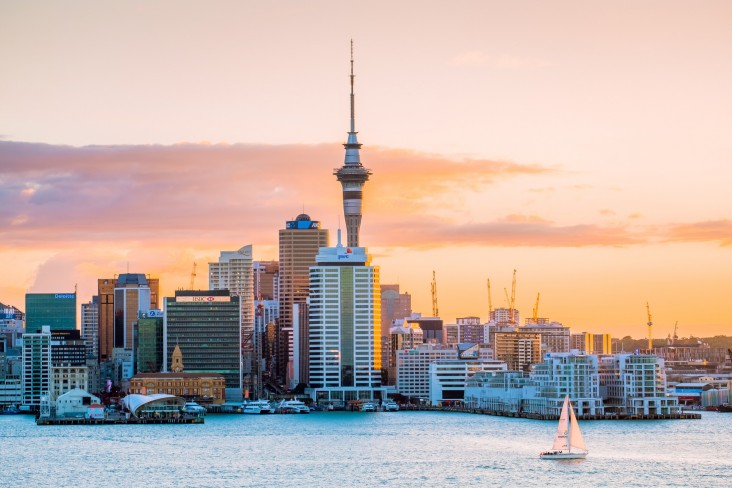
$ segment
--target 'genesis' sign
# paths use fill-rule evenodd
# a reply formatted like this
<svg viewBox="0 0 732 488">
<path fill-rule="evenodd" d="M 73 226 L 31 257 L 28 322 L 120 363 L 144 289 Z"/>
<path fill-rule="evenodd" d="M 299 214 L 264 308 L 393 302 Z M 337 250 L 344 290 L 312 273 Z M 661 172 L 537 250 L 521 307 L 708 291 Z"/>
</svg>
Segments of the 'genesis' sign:
<svg viewBox="0 0 732 488">
<path fill-rule="evenodd" d="M 215 302 L 230 302 L 231 300 L 229 296 L 176 296 L 176 302 L 196 302 L 200 303 Z"/>
<path fill-rule="evenodd" d="M 75 294 L 55 294 L 54 297 L 56 299 L 73 299 L 75 298 Z"/>
</svg>

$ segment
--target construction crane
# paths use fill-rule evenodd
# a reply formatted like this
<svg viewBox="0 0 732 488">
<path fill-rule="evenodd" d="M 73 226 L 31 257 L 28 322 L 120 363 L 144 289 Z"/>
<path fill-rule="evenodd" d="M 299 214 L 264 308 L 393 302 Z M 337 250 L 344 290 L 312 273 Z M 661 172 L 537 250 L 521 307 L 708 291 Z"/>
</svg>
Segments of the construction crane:
<svg viewBox="0 0 732 488">
<path fill-rule="evenodd" d="M 675 322 L 673 338 L 673 339 L 675 343 L 678 339 L 677 331 L 678 321 Z"/>
<path fill-rule="evenodd" d="M 514 312 L 515 304 L 516 282 L 516 271 L 514 268 L 513 272 L 512 287 L 511 298 L 509 304 L 509 311 L 510 323 L 515 324 L 516 322 L 516 318 Z"/>
<path fill-rule="evenodd" d="M 192 290 L 194 289 L 195 279 L 197 275 L 196 274 L 196 267 L 197 265 L 194 261 L 192 271 L 190 277 L 190 290 Z"/>
<path fill-rule="evenodd" d="M 491 298 L 491 294 L 490 279 L 487 279 L 487 285 L 488 299 L 489 315 L 488 320 L 490 321 L 492 317 L 493 313 L 492 303 Z"/>
<path fill-rule="evenodd" d="M 540 297 L 540 293 L 537 293 L 537 297 L 535 306 L 533 310 L 533 323 L 538 323 L 538 314 Z"/>
<path fill-rule="evenodd" d="M 652 353 L 652 317 L 648 301 L 647 303 L 647 314 L 648 320 L 647 324 L 648 326 L 648 347 L 649 353 Z"/>
<path fill-rule="evenodd" d="M 436 279 L 436 274 L 433 269 L 433 277 L 431 285 L 432 305 L 433 317 L 439 317 L 438 305 L 437 302 Z"/>
</svg>

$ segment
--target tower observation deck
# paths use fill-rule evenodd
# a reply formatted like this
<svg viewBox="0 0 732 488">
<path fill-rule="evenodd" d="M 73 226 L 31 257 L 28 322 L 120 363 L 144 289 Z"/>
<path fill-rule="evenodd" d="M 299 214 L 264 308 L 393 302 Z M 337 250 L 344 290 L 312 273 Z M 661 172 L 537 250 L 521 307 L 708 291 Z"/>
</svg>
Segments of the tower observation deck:
<svg viewBox="0 0 732 488">
<path fill-rule="evenodd" d="M 355 129 L 355 115 L 353 42 L 351 40 L 350 107 L 350 128 L 347 141 L 344 145 L 346 151 L 344 165 L 334 170 L 334 174 L 342 185 L 344 216 L 347 233 L 347 247 L 359 247 L 359 233 L 362 216 L 363 196 L 363 185 L 369 178 L 372 172 L 361 164 L 359 151 L 361 146 L 357 139 L 357 133 Z"/>
</svg>

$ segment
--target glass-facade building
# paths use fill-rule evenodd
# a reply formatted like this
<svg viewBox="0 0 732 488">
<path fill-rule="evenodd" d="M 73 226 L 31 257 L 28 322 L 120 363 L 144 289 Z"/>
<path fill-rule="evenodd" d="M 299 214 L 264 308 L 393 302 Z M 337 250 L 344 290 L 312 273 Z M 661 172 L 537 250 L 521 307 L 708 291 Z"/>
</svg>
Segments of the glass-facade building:
<svg viewBox="0 0 732 488">
<path fill-rule="evenodd" d="M 28 293 L 25 300 L 26 304 L 26 333 L 40 333 L 43 325 L 48 325 L 51 330 L 73 330 L 77 328 L 76 317 L 76 293 Z"/>
<path fill-rule="evenodd" d="M 224 375 L 227 389 L 242 389 L 241 363 L 242 359 L 241 312 L 241 302 L 239 297 L 230 295 L 229 290 L 209 290 L 195 291 L 177 290 L 174 297 L 166 297 L 165 302 L 164 335 L 165 339 L 164 360 L 164 371 L 168 371 L 170 367 L 169 363 L 175 346 L 178 345 L 185 360 L 185 371 L 191 373 L 218 373 Z M 229 391 L 226 396 L 234 400 L 237 398 L 235 392 Z"/>
<path fill-rule="evenodd" d="M 137 326 L 137 334 L 136 338 L 137 344 L 135 349 L 137 354 L 136 364 L 138 373 L 157 373 L 162 371 L 163 363 L 163 317 L 162 312 L 151 310 L 148 314 L 144 314 L 138 321 Z"/>
</svg>

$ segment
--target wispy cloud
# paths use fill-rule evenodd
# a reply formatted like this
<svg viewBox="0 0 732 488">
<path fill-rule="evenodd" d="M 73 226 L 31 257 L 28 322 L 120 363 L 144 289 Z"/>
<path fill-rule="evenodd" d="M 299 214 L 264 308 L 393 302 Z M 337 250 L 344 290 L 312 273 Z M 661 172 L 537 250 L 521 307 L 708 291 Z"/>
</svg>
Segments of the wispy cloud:
<svg viewBox="0 0 732 488">
<path fill-rule="evenodd" d="M 719 220 L 690 223 L 675 224 L 670 226 L 665 233 L 667 241 L 682 242 L 717 242 L 723 246 L 732 246 L 732 220 L 725 219 Z"/>
</svg>

